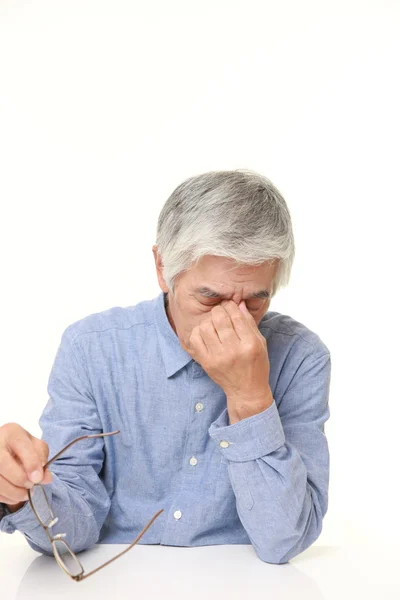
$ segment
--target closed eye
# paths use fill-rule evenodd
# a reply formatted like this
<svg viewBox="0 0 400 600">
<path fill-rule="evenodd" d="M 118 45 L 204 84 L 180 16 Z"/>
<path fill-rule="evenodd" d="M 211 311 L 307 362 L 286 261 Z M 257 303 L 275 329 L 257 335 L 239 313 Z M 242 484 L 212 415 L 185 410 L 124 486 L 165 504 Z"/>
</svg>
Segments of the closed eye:
<svg viewBox="0 0 400 600">
<path fill-rule="evenodd" d="M 260 308 L 260 306 L 251 308 L 246 305 L 248 310 L 251 312 L 255 312 L 259 310 Z M 213 308 L 213 307 L 218 305 L 218 303 L 207 304 L 201 303 L 203 307 L 204 306 L 209 307 Z"/>
</svg>

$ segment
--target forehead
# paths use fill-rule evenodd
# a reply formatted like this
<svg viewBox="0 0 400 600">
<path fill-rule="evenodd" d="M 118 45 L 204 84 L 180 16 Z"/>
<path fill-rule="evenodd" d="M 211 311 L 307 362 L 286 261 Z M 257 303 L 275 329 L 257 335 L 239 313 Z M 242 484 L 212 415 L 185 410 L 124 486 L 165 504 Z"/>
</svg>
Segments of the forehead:
<svg viewBox="0 0 400 600">
<path fill-rule="evenodd" d="M 278 261 L 266 261 L 259 265 L 238 265 L 233 259 L 217 256 L 210 255 L 202 257 L 197 264 L 193 266 L 188 272 L 195 285 L 201 284 L 206 286 L 212 283 L 214 287 L 216 283 L 236 287 L 240 287 L 244 285 L 272 282 L 278 265 Z"/>
<path fill-rule="evenodd" d="M 191 292 L 204 297 L 225 299 L 224 298 L 228 299 L 237 292 L 243 292 L 247 298 L 270 298 L 272 285 L 277 266 L 277 262 L 266 262 L 260 265 L 243 265 L 239 266 L 234 260 L 223 257 L 207 256 L 201 258 L 198 264 L 187 271 L 189 287 Z"/>
</svg>

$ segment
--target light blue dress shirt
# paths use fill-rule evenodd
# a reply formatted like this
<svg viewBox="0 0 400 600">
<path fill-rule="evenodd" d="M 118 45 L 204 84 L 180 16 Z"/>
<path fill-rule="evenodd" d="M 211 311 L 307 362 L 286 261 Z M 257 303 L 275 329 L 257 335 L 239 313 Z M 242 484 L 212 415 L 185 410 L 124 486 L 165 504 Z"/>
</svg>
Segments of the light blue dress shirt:
<svg viewBox="0 0 400 600">
<path fill-rule="evenodd" d="M 225 393 L 190 356 L 182 347 L 167 318 L 164 293 L 130 307 L 115 307 L 86 317 L 72 324 L 63 332 L 48 382 L 49 399 L 40 420 L 44 440 L 49 444 L 51 456 L 77 436 L 121 429 L 118 435 L 79 442 L 51 465 L 54 481 L 45 488 L 58 521 L 52 533 L 66 532 L 69 545 L 77 552 L 99 543 L 131 543 L 158 509 L 164 509 L 138 543 L 180 546 L 197 546 L 221 544 L 251 544 L 260 560 L 276 564 L 285 563 L 306 549 L 319 537 L 328 505 L 329 453 L 324 424 L 331 414 L 328 406 L 331 363 L 329 350 L 316 333 L 287 315 L 268 310 L 258 325 L 266 340 L 270 364 L 270 386 L 274 399 L 273 405 L 261 412 L 229 426 Z M 20 510 L 2 518 L 0 528 L 5 533 L 21 531 L 33 549 L 51 555 L 51 546 L 27 502 Z"/>
</svg>

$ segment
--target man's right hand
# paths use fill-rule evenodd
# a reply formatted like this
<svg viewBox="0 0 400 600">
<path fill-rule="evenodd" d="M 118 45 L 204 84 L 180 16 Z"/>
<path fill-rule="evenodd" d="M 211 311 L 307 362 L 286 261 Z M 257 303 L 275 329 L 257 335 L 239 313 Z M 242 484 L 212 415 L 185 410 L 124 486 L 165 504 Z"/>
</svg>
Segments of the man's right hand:
<svg viewBox="0 0 400 600">
<path fill-rule="evenodd" d="M 49 449 L 46 443 L 33 436 L 16 423 L 9 423 L 0 427 L 0 501 L 8 506 L 10 512 L 14 512 L 23 506 L 28 497 L 27 490 L 33 487 L 35 483 L 47 484 L 52 481 L 52 475 L 50 471 L 42 469 L 48 459 Z"/>
</svg>

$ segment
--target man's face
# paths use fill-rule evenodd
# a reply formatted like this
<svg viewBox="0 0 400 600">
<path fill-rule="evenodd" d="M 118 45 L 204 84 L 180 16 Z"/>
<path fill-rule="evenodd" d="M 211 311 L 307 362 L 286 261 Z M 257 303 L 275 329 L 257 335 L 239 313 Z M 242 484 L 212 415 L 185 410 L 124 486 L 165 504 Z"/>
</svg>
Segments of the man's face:
<svg viewBox="0 0 400 600">
<path fill-rule="evenodd" d="M 264 263 L 258 266 L 234 267 L 234 261 L 228 258 L 208 255 L 201 258 L 198 265 L 183 273 L 176 280 L 175 295 L 168 294 L 168 305 L 166 311 L 171 326 L 177 335 L 183 348 L 188 352 L 188 343 L 192 330 L 204 320 L 210 319 L 210 311 L 224 299 L 233 300 L 238 306 L 243 299 L 249 311 L 258 325 L 261 319 L 268 310 L 271 298 L 252 297 L 252 294 L 266 290 L 272 294 L 272 284 L 278 265 L 277 261 Z M 158 281 L 163 292 L 170 292 L 162 276 L 162 264 L 155 245 L 153 249 L 157 272 Z M 201 293 L 201 289 L 206 287 L 223 296 L 216 298 L 208 297 Z"/>
</svg>

